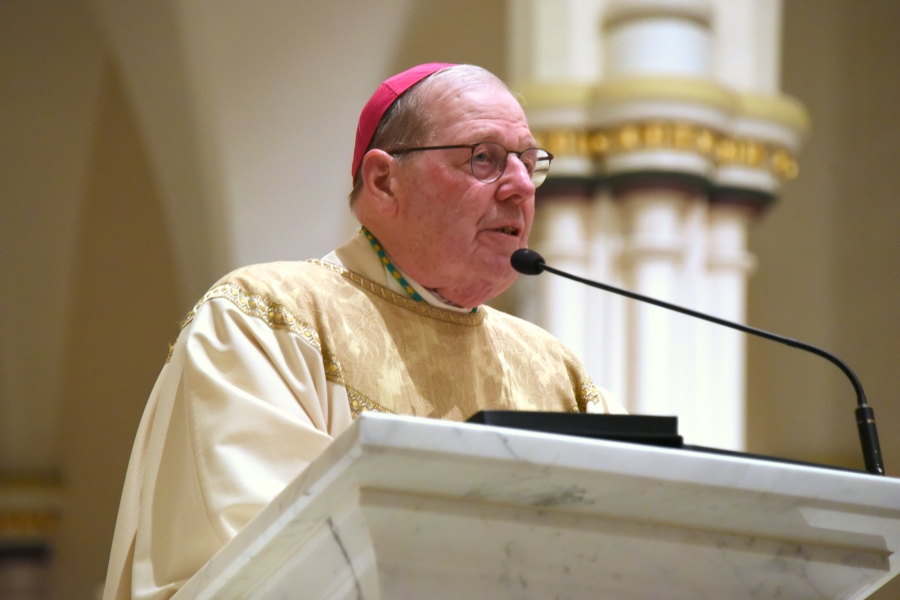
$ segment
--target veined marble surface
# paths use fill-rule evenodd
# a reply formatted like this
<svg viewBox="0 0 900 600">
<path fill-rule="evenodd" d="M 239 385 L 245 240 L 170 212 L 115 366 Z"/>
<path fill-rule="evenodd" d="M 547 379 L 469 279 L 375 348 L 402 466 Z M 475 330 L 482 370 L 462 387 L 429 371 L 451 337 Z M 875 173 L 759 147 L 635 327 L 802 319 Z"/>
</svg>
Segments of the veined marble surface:
<svg viewBox="0 0 900 600">
<path fill-rule="evenodd" d="M 614 599 L 863 599 L 900 571 L 900 480 L 829 469 L 425 419 L 365 413 L 202 569 L 174 598 L 232 599 L 267 598 L 402 600 L 595 598 Z"/>
</svg>

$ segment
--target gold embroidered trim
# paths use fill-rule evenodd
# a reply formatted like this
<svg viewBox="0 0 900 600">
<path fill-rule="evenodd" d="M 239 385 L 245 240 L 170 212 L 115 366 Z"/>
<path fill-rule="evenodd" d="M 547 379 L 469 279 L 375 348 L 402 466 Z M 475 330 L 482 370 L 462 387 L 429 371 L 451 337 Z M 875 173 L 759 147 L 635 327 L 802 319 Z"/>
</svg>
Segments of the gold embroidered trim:
<svg viewBox="0 0 900 600">
<path fill-rule="evenodd" d="M 577 406 L 573 410 L 577 412 L 581 412 L 586 409 L 587 405 L 596 402 L 600 401 L 600 396 L 598 390 L 591 380 L 588 376 L 582 386 L 580 392 L 581 399 L 584 404 L 584 409 Z"/>
<path fill-rule="evenodd" d="M 169 347 L 167 356 L 165 362 L 166 364 L 170 363 L 174 352 L 174 344 L 169 344 Z"/>
<path fill-rule="evenodd" d="M 213 298 L 222 298 L 230 301 L 243 313 L 263 320 L 270 328 L 290 331 L 301 336 L 317 350 L 322 356 L 326 379 L 343 386 L 348 394 L 352 417 L 356 418 L 361 412 L 372 411 L 393 414 L 393 412 L 368 398 L 355 390 L 346 386 L 340 362 L 335 355 L 323 353 L 318 334 L 311 326 L 298 319 L 282 305 L 273 302 L 260 295 L 250 294 L 235 284 L 223 284 L 213 288 L 202 297 L 181 324 L 182 329 L 190 323 L 203 303 Z M 170 361 L 175 346 L 171 345 L 166 363 Z"/>
<path fill-rule="evenodd" d="M 351 411 L 351 416 L 355 419 L 360 414 L 365 411 L 371 411 L 392 414 L 396 413 L 375 402 L 365 396 L 354 389 L 346 385 L 339 360 L 334 355 L 327 355 L 323 357 L 326 379 L 344 387 L 347 393 Z"/>
<path fill-rule="evenodd" d="M 484 319 L 484 309 L 480 309 L 475 313 L 459 313 L 442 309 L 432 306 L 426 302 L 417 301 L 392 291 L 383 286 L 365 278 L 341 266 L 315 259 L 311 259 L 306 262 L 327 268 L 341 275 L 363 289 L 396 305 L 422 316 L 456 324 L 474 326 L 481 324 Z"/>
<path fill-rule="evenodd" d="M 349 398 L 352 418 L 357 418 L 362 412 L 369 411 L 391 414 L 397 414 L 392 411 L 369 399 L 352 388 L 345 386 Z"/>
<path fill-rule="evenodd" d="M 328 354 L 323 356 L 323 364 L 324 366 L 326 379 L 343 386 L 345 385 L 340 362 L 334 355 Z"/>
<path fill-rule="evenodd" d="M 260 295 L 250 294 L 237 285 L 228 283 L 216 286 L 207 292 L 189 313 L 181 325 L 182 329 L 191 322 L 200 306 L 211 299 L 222 298 L 230 301 L 243 313 L 263 320 L 270 328 L 290 331 L 299 335 L 322 354 L 322 349 L 318 334 L 311 326 L 299 320 L 288 310 L 282 305 L 273 302 Z"/>
</svg>

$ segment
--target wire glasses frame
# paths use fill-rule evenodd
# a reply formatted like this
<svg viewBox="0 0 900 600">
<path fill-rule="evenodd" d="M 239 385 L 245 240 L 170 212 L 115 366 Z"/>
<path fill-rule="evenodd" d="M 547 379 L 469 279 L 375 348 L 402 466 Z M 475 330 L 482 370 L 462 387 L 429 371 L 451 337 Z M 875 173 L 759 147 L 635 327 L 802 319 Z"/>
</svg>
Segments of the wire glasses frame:
<svg viewBox="0 0 900 600">
<path fill-rule="evenodd" d="M 472 153 L 470 161 L 471 174 L 482 183 L 491 183 L 497 180 L 503 173 L 507 164 L 509 154 L 515 154 L 526 168 L 533 184 L 538 188 L 545 180 L 548 173 L 553 155 L 545 150 L 538 148 L 531 148 L 521 151 L 508 150 L 500 144 L 495 142 L 483 142 L 474 144 L 416 147 L 387 151 L 393 156 L 422 151 L 453 149 L 470 149 Z"/>
</svg>

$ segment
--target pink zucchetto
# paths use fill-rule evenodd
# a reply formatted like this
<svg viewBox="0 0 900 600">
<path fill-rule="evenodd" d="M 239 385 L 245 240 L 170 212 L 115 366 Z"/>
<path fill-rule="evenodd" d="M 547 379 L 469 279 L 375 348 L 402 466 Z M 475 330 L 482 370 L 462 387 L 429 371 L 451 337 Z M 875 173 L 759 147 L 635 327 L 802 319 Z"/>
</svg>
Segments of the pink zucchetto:
<svg viewBox="0 0 900 600">
<path fill-rule="evenodd" d="M 411 68 L 388 79 L 382 83 L 363 108 L 359 119 L 354 151 L 351 176 L 355 177 L 364 156 L 372 140 L 376 130 L 384 114 L 401 95 L 414 85 L 437 71 L 457 65 L 446 63 L 426 63 Z"/>
</svg>

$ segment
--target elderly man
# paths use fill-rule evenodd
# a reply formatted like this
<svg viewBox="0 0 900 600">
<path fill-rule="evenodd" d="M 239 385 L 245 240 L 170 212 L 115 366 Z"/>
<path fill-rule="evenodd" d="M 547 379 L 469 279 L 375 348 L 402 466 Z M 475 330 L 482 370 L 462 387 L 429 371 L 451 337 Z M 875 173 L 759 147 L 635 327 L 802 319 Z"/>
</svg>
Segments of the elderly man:
<svg viewBox="0 0 900 600">
<path fill-rule="evenodd" d="M 483 306 L 515 281 L 509 255 L 526 245 L 533 220 L 535 187 L 544 181 L 552 156 L 536 147 L 521 107 L 498 78 L 478 67 L 428 63 L 386 80 L 365 107 L 360 119 L 353 164 L 352 208 L 363 227 L 359 235 L 320 261 L 258 265 L 237 270 L 218 282 L 192 310 L 152 393 L 134 447 L 120 509 L 104 599 L 166 599 L 178 589 L 365 410 L 461 420 L 482 409 L 523 409 L 557 411 L 611 411 L 619 407 L 595 388 L 572 352 L 540 328 Z"/>
</svg>

